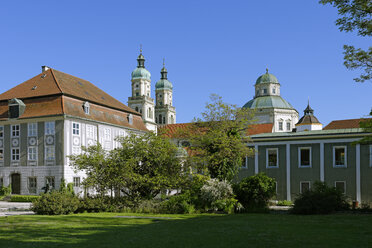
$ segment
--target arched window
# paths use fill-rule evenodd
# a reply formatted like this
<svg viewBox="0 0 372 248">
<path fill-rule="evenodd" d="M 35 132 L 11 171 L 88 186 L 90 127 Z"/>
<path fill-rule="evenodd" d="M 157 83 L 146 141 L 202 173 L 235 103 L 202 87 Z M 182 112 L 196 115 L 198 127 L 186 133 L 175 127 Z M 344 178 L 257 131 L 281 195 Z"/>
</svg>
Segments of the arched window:
<svg viewBox="0 0 372 248">
<path fill-rule="evenodd" d="M 162 115 L 160 113 L 159 118 L 159 124 L 162 124 Z"/>
<path fill-rule="evenodd" d="M 166 124 L 165 119 L 165 117 L 163 117 L 163 124 Z"/>
<path fill-rule="evenodd" d="M 170 118 L 171 119 L 170 122 L 170 124 L 174 124 L 174 118 L 172 114 Z"/>
<path fill-rule="evenodd" d="M 139 111 L 138 107 L 135 107 L 135 111 L 139 112 L 137 111 Z"/>
</svg>

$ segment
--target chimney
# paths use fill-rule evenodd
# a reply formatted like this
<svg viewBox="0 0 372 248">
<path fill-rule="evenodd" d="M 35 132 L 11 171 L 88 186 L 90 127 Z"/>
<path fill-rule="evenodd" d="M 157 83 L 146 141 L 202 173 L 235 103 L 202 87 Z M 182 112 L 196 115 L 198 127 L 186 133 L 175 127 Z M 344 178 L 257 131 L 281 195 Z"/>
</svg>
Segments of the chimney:
<svg viewBox="0 0 372 248">
<path fill-rule="evenodd" d="M 49 67 L 44 65 L 43 67 L 42 65 L 42 72 L 44 72 L 48 70 L 49 69 L 51 68 Z"/>
</svg>

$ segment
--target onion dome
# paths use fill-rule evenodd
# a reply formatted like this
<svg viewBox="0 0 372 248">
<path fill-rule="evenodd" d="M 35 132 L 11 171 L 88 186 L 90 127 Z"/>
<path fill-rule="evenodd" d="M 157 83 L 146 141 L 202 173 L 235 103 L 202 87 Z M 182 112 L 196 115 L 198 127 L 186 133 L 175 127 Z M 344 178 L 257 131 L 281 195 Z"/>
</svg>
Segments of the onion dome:
<svg viewBox="0 0 372 248">
<path fill-rule="evenodd" d="M 140 54 L 137 59 L 138 63 L 137 68 L 131 73 L 132 79 L 146 79 L 151 80 L 151 73 L 146 69 L 144 64 L 145 60 L 144 56 L 142 54 L 142 49 L 140 50 Z"/>
<path fill-rule="evenodd" d="M 163 89 L 167 89 L 172 90 L 173 88 L 173 86 L 171 82 L 167 80 L 167 71 L 165 67 L 164 62 L 163 63 L 163 68 L 161 70 L 161 78 L 155 85 L 156 90 Z"/>
<path fill-rule="evenodd" d="M 266 69 L 266 73 L 260 76 L 256 81 L 256 86 L 257 84 L 270 83 L 274 83 L 279 84 L 278 79 L 272 74 L 268 73 L 268 69 Z"/>
</svg>

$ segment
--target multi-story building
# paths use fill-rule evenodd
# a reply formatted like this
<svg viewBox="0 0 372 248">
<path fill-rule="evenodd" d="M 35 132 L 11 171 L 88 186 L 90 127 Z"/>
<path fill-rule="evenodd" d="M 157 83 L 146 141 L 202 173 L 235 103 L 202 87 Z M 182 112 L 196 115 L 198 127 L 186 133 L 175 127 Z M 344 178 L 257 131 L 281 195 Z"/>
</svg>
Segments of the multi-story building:
<svg viewBox="0 0 372 248">
<path fill-rule="evenodd" d="M 5 92 L 0 95 L 0 185 L 11 185 L 13 194 L 38 194 L 46 184 L 57 189 L 63 177 L 67 183 L 73 182 L 77 193 L 83 191 L 80 185 L 84 176 L 84 171 L 74 171 L 70 165 L 68 155 L 79 154 L 82 146 L 88 146 L 100 142 L 105 149 L 112 149 L 120 145 L 114 138 L 118 136 L 124 136 L 131 132 L 136 133 L 143 133 L 148 131 L 140 113 L 130 108 L 87 81 L 71 75 L 44 66 L 41 73 Z M 142 87 L 144 91 L 146 87 L 145 81 Z"/>
</svg>

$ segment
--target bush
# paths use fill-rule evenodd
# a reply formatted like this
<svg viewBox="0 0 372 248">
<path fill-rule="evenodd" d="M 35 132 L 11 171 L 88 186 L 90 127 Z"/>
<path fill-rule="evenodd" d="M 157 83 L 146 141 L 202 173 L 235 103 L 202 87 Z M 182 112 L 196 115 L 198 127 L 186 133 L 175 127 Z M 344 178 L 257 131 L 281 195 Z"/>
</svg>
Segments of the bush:
<svg viewBox="0 0 372 248">
<path fill-rule="evenodd" d="M 45 215 L 57 215 L 74 213 L 79 207 L 80 203 L 79 199 L 75 196 L 65 193 L 57 191 L 53 191 L 49 193 L 42 194 L 40 198 L 34 201 L 31 210 L 38 214 Z"/>
<path fill-rule="evenodd" d="M 11 194 L 11 185 L 10 185 L 7 187 L 4 186 L 0 187 L 0 196 L 7 196 Z"/>
<path fill-rule="evenodd" d="M 275 196 L 276 189 L 275 188 L 275 183 L 274 179 L 269 177 L 265 173 L 260 173 L 253 176 L 244 179 L 238 184 L 234 185 L 234 192 L 236 195 L 238 200 L 242 205 L 245 209 L 245 211 L 261 211 L 267 208 L 270 199 Z"/>
<path fill-rule="evenodd" d="M 191 197 L 188 191 L 187 193 L 178 195 L 171 196 L 168 200 L 163 201 L 160 205 L 160 209 L 162 213 L 177 214 L 190 214 L 195 212 L 195 208 L 193 204 L 191 202 Z"/>
<path fill-rule="evenodd" d="M 228 199 L 218 200 L 212 203 L 211 206 L 214 211 L 219 211 L 230 214 L 234 213 L 236 206 L 237 208 L 238 201 L 234 198 L 230 198 Z"/>
<path fill-rule="evenodd" d="M 278 201 L 277 206 L 292 206 L 293 205 L 292 201 L 284 200 L 282 201 Z"/>
<path fill-rule="evenodd" d="M 223 200 L 232 198 L 233 194 L 233 191 L 231 185 L 226 181 L 220 181 L 216 179 L 211 179 L 206 182 L 206 183 L 201 189 L 201 197 L 207 206 L 211 206 L 211 204 L 219 200 Z"/>
<path fill-rule="evenodd" d="M 294 206 L 291 212 L 295 214 L 329 214 L 336 211 L 345 210 L 350 208 L 349 204 L 347 203 L 345 195 L 340 191 L 333 187 L 328 187 L 326 183 L 322 182 L 315 182 L 313 188 L 300 194 L 296 199 L 294 203 Z"/>
<path fill-rule="evenodd" d="M 34 202 L 40 198 L 40 196 L 34 195 L 12 195 L 10 199 L 11 202 Z"/>
</svg>

